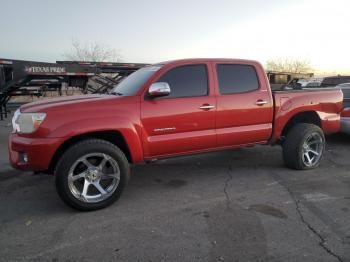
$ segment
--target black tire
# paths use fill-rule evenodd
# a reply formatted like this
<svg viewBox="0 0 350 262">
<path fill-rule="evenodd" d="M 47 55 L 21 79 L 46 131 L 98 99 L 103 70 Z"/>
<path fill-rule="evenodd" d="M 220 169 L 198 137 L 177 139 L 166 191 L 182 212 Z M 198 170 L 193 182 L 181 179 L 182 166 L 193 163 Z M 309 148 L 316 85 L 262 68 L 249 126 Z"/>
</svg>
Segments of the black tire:
<svg viewBox="0 0 350 262">
<path fill-rule="evenodd" d="M 300 123 L 291 128 L 286 137 L 286 139 L 283 144 L 283 157 L 285 165 L 289 168 L 299 170 L 313 169 L 319 166 L 325 149 L 325 139 L 323 131 L 318 126 L 311 124 L 304 123 Z M 316 159 L 314 165 L 308 166 L 305 162 L 303 152 L 303 146 L 306 140 L 314 135 L 318 137 L 322 140 L 322 144 L 319 147 L 320 152 Z"/>
<path fill-rule="evenodd" d="M 104 208 L 110 205 L 119 198 L 128 182 L 130 175 L 130 170 L 128 161 L 123 152 L 115 145 L 107 141 L 99 139 L 86 139 L 73 145 L 64 152 L 57 164 L 55 170 L 55 181 L 57 193 L 64 202 L 74 208 L 83 211 L 90 211 Z M 116 161 L 119 166 L 120 179 L 116 189 L 108 198 L 98 202 L 92 203 L 81 201 L 74 196 L 69 188 L 68 180 L 69 170 L 80 157 L 92 153 L 99 153 L 106 154 Z"/>
</svg>

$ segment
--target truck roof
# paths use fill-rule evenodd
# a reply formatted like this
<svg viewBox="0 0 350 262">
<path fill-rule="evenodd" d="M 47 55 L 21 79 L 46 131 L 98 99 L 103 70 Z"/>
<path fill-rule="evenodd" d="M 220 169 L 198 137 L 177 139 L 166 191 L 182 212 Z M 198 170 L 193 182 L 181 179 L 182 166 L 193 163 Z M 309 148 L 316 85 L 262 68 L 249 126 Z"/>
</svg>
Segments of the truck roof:
<svg viewBox="0 0 350 262">
<path fill-rule="evenodd" d="M 161 64 L 180 63 L 188 63 L 207 62 L 224 62 L 241 63 L 245 63 L 260 64 L 258 61 L 245 59 L 227 58 L 186 58 L 188 59 L 184 59 L 170 60 L 158 63 L 156 64 Z"/>
</svg>

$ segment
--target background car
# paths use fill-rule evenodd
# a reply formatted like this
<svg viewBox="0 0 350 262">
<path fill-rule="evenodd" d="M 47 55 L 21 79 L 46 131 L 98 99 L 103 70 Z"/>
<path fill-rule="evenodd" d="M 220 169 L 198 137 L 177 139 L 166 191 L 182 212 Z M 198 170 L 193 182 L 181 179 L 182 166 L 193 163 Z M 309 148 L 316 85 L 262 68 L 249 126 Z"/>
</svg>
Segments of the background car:
<svg viewBox="0 0 350 262">
<path fill-rule="evenodd" d="M 287 90 L 294 89 L 304 89 L 313 88 L 317 88 L 321 87 L 322 79 L 318 78 L 311 78 L 307 79 L 301 78 L 303 79 L 296 78 L 292 80 L 287 84 L 287 85 L 282 88 Z"/>
<path fill-rule="evenodd" d="M 344 133 L 350 134 L 350 83 L 344 83 L 336 86 L 336 88 L 340 88 L 342 91 L 344 96 L 343 101 L 343 109 L 341 115 L 341 132 Z"/>
<path fill-rule="evenodd" d="M 307 88 L 317 88 L 321 86 L 321 82 L 317 81 L 313 81 L 306 83 L 304 87 Z"/>
<path fill-rule="evenodd" d="M 336 88 L 340 88 L 342 90 L 344 97 L 343 104 L 344 108 L 346 108 L 350 107 L 350 83 L 342 83 L 344 84 L 340 84 L 336 86 Z"/>
<path fill-rule="evenodd" d="M 321 83 L 321 87 L 334 87 L 341 84 L 346 83 L 350 83 L 350 76 L 343 76 L 339 75 L 337 76 L 325 77 Z"/>
</svg>

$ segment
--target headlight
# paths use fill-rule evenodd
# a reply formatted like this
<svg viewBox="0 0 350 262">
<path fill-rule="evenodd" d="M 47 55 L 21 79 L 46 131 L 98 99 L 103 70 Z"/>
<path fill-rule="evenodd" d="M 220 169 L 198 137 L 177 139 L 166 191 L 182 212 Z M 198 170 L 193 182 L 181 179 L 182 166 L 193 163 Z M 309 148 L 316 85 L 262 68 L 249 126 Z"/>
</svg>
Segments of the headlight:
<svg viewBox="0 0 350 262">
<path fill-rule="evenodd" d="M 14 113 L 14 115 L 12 120 L 13 130 L 15 132 L 26 134 L 32 133 L 38 129 L 44 120 L 46 116 L 46 113 L 21 113 L 19 109 Z"/>
</svg>

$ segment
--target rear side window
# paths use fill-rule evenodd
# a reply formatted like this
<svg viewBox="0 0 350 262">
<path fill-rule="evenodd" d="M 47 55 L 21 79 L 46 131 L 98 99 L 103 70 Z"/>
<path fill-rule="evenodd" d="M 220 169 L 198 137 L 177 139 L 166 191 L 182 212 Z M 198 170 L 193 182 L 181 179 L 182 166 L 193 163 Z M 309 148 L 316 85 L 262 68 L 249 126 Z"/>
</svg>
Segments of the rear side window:
<svg viewBox="0 0 350 262">
<path fill-rule="evenodd" d="M 259 83 L 255 68 L 249 65 L 229 64 L 218 64 L 216 68 L 218 77 L 220 94 L 231 94 L 242 93 L 257 90 L 259 87 Z"/>
<path fill-rule="evenodd" d="M 206 65 L 199 64 L 201 65 L 192 65 L 180 66 L 172 69 L 167 72 L 156 81 L 159 82 L 166 82 L 169 84 L 171 91 L 169 96 L 163 98 L 190 97 L 204 96 L 208 94 L 208 82 L 207 69 Z"/>
</svg>

